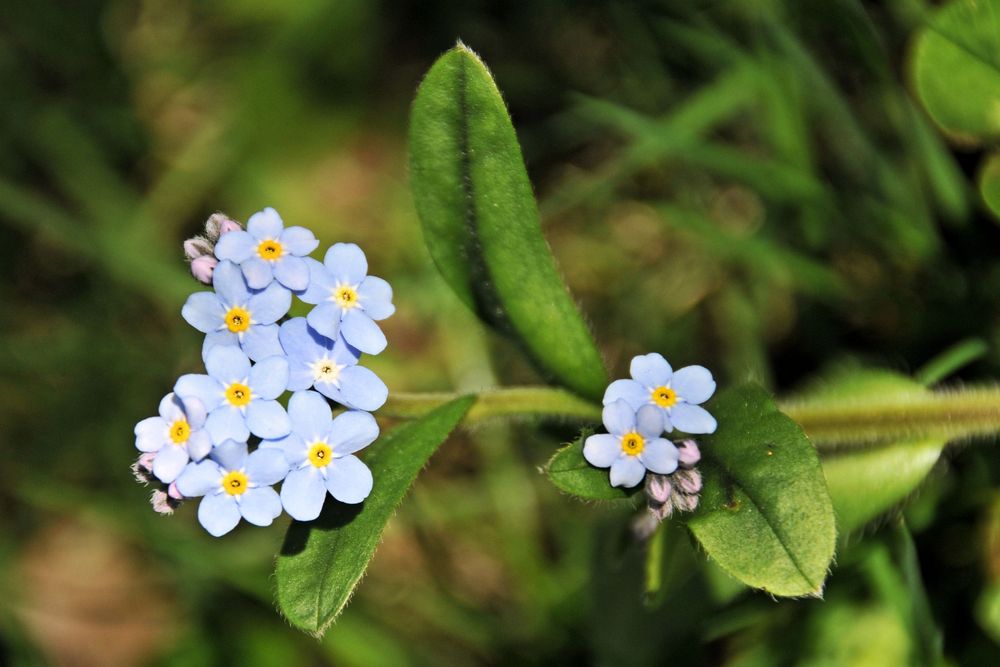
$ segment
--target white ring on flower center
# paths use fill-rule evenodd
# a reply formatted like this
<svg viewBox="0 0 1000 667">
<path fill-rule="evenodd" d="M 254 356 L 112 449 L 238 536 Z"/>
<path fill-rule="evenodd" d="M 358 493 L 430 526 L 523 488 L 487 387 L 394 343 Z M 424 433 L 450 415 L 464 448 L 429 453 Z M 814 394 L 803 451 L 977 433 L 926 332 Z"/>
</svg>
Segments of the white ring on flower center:
<svg viewBox="0 0 1000 667">
<path fill-rule="evenodd" d="M 336 364 L 334 361 L 328 358 L 322 358 L 317 360 L 310 365 L 314 380 L 314 383 L 329 383 L 339 388 L 339 376 L 341 371 L 345 366 Z"/>
</svg>

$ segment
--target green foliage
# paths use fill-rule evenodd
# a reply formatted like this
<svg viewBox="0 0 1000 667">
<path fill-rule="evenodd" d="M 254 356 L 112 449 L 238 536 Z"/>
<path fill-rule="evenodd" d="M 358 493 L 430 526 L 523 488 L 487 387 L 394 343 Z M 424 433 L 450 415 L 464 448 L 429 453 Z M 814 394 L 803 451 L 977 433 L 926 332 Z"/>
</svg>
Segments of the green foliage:
<svg viewBox="0 0 1000 667">
<path fill-rule="evenodd" d="M 583 454 L 584 435 L 572 443 L 566 445 L 557 451 L 548 462 L 544 469 L 551 482 L 562 491 L 584 500 L 620 500 L 630 498 L 641 490 L 641 486 L 626 489 L 610 485 L 608 470 L 596 468 L 586 461 Z"/>
<path fill-rule="evenodd" d="M 702 438 L 704 488 L 698 509 L 686 523 L 710 557 L 731 575 L 753 587 L 778 596 L 820 596 L 835 547 L 834 515 L 817 454 L 798 425 L 779 411 L 765 390 L 749 383 L 726 390 L 715 399 L 711 408 L 720 425 L 716 434 Z"/>
<path fill-rule="evenodd" d="M 362 505 L 347 505 L 327 499 L 320 517 L 312 522 L 292 522 L 276 564 L 277 600 L 282 613 L 297 628 L 321 636 L 346 604 L 372 557 L 387 523 L 421 469 L 470 408 L 474 399 L 466 396 L 450 402 L 421 418 L 398 427 L 381 439 L 365 459 L 376 481 L 374 492 Z"/>
<path fill-rule="evenodd" d="M 984 162 L 980 169 L 978 180 L 978 186 L 982 200 L 991 212 L 1000 220 L 1000 153 L 992 153 Z"/>
<path fill-rule="evenodd" d="M 536 363 L 567 386 L 584 395 L 597 398 L 608 381 L 597 348 L 564 285 L 541 232 L 539 216 L 516 136 L 501 95 L 482 61 L 462 44 L 442 56 L 426 75 L 412 107 L 410 133 L 411 186 L 430 252 L 445 279 L 466 304 L 475 308 L 484 319 L 503 330 L 511 329 L 528 349 Z"/>
<path fill-rule="evenodd" d="M 1000 41 L 1000 0 L 952 0 L 933 15 L 926 26 L 916 37 L 913 59 L 913 75 L 918 95 L 933 119 L 947 132 L 959 140 L 969 142 L 1000 139 Z"/>
</svg>

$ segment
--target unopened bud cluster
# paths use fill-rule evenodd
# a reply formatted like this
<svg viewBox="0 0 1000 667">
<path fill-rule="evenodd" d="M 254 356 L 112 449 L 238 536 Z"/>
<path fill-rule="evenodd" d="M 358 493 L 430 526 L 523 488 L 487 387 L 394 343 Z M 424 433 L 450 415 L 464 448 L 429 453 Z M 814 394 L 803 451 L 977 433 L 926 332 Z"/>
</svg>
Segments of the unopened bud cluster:
<svg viewBox="0 0 1000 667">
<path fill-rule="evenodd" d="M 692 512 L 697 508 L 702 487 L 702 476 L 695 466 L 700 460 L 700 451 L 696 441 L 688 439 L 675 443 L 679 454 L 677 470 L 670 474 L 647 474 L 644 490 L 647 500 L 647 512 L 635 522 L 634 527 L 637 537 L 643 540 L 652 534 L 659 523 L 668 518 L 675 512 Z"/>
</svg>

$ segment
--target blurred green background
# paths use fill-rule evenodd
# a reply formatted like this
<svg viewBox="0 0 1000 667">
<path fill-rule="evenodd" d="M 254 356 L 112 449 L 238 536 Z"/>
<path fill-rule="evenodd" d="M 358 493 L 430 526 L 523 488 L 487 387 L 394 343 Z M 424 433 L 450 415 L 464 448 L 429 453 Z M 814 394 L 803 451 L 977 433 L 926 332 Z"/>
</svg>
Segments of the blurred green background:
<svg viewBox="0 0 1000 667">
<path fill-rule="evenodd" d="M 569 664 L 882 665 L 931 663 L 941 651 L 953 665 L 1000 662 L 1000 467 L 990 443 L 954 446 L 906 507 L 843 541 L 824 601 L 776 601 L 744 590 L 707 564 L 680 529 L 670 528 L 664 604 L 655 610 L 641 600 L 642 560 L 625 536 L 626 513 L 563 498 L 536 472 L 558 445 L 576 435 L 575 424 L 489 424 L 457 435 L 434 457 L 394 521 L 350 607 L 321 642 L 292 631 L 273 608 L 271 568 L 287 520 L 214 540 L 201 530 L 189 504 L 169 518 L 154 514 L 130 474 L 134 423 L 151 414 L 179 374 L 199 371 L 200 336 L 178 316 L 185 296 L 199 287 L 187 274 L 180 246 L 217 209 L 241 220 L 270 204 L 291 224 L 310 226 L 324 242 L 354 241 L 367 251 L 373 272 L 392 281 L 398 311 L 385 325 L 391 347 L 369 363 L 394 391 L 464 389 L 539 381 L 513 346 L 483 329 L 450 292 L 429 261 L 407 188 L 405 136 L 408 107 L 423 71 L 460 37 L 486 59 L 506 97 L 541 204 L 547 238 L 616 378 L 624 375 L 630 356 L 656 349 L 677 365 L 705 363 L 723 384 L 751 376 L 785 393 L 833 362 L 854 361 L 910 373 L 961 340 L 989 351 L 948 381 L 986 381 L 1000 377 L 1000 229 L 976 193 L 975 176 L 987 149 L 968 138 L 951 144 L 912 96 L 910 54 L 931 6 L 918 0 L 797 2 L 451 2 L 102 0 L 41 4 L 10 0 L 0 12 L 0 248 L 5 274 L 0 294 L 0 665 L 334 665 Z"/>
</svg>

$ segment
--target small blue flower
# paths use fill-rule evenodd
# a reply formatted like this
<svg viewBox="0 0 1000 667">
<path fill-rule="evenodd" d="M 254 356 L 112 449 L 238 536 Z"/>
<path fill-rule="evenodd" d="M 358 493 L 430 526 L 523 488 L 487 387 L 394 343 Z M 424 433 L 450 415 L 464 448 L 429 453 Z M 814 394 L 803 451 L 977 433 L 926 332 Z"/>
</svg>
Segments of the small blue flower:
<svg viewBox="0 0 1000 667">
<path fill-rule="evenodd" d="M 147 418 L 139 422 L 135 427 L 136 447 L 140 452 L 155 453 L 151 470 L 158 479 L 167 484 L 175 480 L 190 460 L 200 461 L 208 454 L 212 446 L 209 434 L 203 429 L 206 419 L 206 409 L 201 401 L 193 397 L 183 399 L 171 392 L 160 401 L 159 416 Z"/>
<path fill-rule="evenodd" d="M 288 404 L 293 432 L 279 441 L 263 444 L 262 448 L 281 447 L 291 469 L 282 485 L 281 500 L 286 512 L 299 521 L 311 521 L 320 514 L 327 492 L 342 503 L 356 504 L 362 502 L 371 492 L 373 485 L 372 474 L 365 464 L 353 454 L 371 443 L 378 437 L 379 429 L 371 414 L 359 411 L 347 411 L 333 418 L 330 406 L 321 395 L 313 391 L 300 391 L 293 394 Z"/>
<path fill-rule="evenodd" d="M 291 304 L 291 293 L 275 283 L 258 292 L 250 292 L 238 267 L 230 261 L 222 261 L 214 268 L 213 283 L 216 292 L 198 292 L 189 297 L 182 309 L 183 318 L 196 329 L 207 334 L 203 347 L 203 358 L 213 347 L 239 345 L 254 361 L 277 354 L 283 354 L 279 341 L 277 320 L 287 313 Z M 229 232 L 224 238 L 238 232 Z"/>
<path fill-rule="evenodd" d="M 323 264 L 311 259 L 307 260 L 310 270 L 310 285 L 300 297 L 304 302 L 317 305 L 307 316 L 309 325 L 322 335 L 335 340 L 339 334 L 352 346 L 365 353 L 377 354 L 386 348 L 386 338 L 375 321 L 385 319 L 394 313 L 391 285 L 383 279 L 367 275 L 368 265 L 364 252 L 355 244 L 337 243 L 328 249 Z"/>
<path fill-rule="evenodd" d="M 303 258 L 317 248 L 319 242 L 310 230 L 296 226 L 284 228 L 283 221 L 273 208 L 266 208 L 250 217 L 246 231 L 233 231 L 221 236 L 215 248 L 215 254 L 221 260 L 230 260 L 239 265 L 251 289 L 263 289 L 275 280 L 286 288 L 296 291 L 305 290 L 309 283 L 309 270 Z"/>
<path fill-rule="evenodd" d="M 288 471 L 287 461 L 278 449 L 259 449 L 248 455 L 247 443 L 225 440 L 214 449 L 209 459 L 189 465 L 177 480 L 177 488 L 184 497 L 204 496 L 198 508 L 199 523 L 212 535 L 218 537 L 231 531 L 239 522 L 241 517 L 253 525 L 268 526 L 281 512 L 281 500 L 272 486 L 283 479 Z"/>
<path fill-rule="evenodd" d="M 357 365 L 360 354 L 339 337 L 334 341 L 321 335 L 309 326 L 305 318 L 298 317 L 287 321 L 280 326 L 279 338 L 289 360 L 290 369 L 289 390 L 296 391 L 313 388 L 329 398 L 349 408 L 367 411 L 378 410 L 385 402 L 388 395 L 388 388 L 377 375 L 367 368 Z"/>
<path fill-rule="evenodd" d="M 612 486 L 629 488 L 638 485 L 642 480 L 647 470 L 661 474 L 671 474 L 678 466 L 679 452 L 671 442 L 661 437 L 664 427 L 662 412 L 656 406 L 644 405 L 637 412 L 623 399 L 606 404 L 603 410 L 603 422 L 609 433 L 589 436 L 585 441 L 583 453 L 587 461 L 596 467 L 610 469 L 610 481 Z"/>
<path fill-rule="evenodd" d="M 646 405 L 656 406 L 664 413 L 664 429 L 671 432 L 674 428 L 690 434 L 708 434 L 716 432 L 717 423 L 713 416 L 700 406 L 713 395 L 716 385 L 711 372 L 701 366 L 688 366 L 674 372 L 664 357 L 656 353 L 633 357 L 630 368 L 631 380 L 616 380 L 606 390 L 603 401 L 605 406 L 619 399 L 625 400 L 635 411 Z"/>
<path fill-rule="evenodd" d="M 251 433 L 262 438 L 279 438 L 288 434 L 291 427 L 287 412 L 275 399 L 285 391 L 289 375 L 287 360 L 281 356 L 268 357 L 252 366 L 247 356 L 236 347 L 220 346 L 209 350 L 205 361 L 208 375 L 192 374 L 180 376 L 173 391 L 182 398 L 193 397 L 199 399 L 208 411 L 205 427 L 215 445 L 229 439 L 245 442 Z"/>
</svg>

